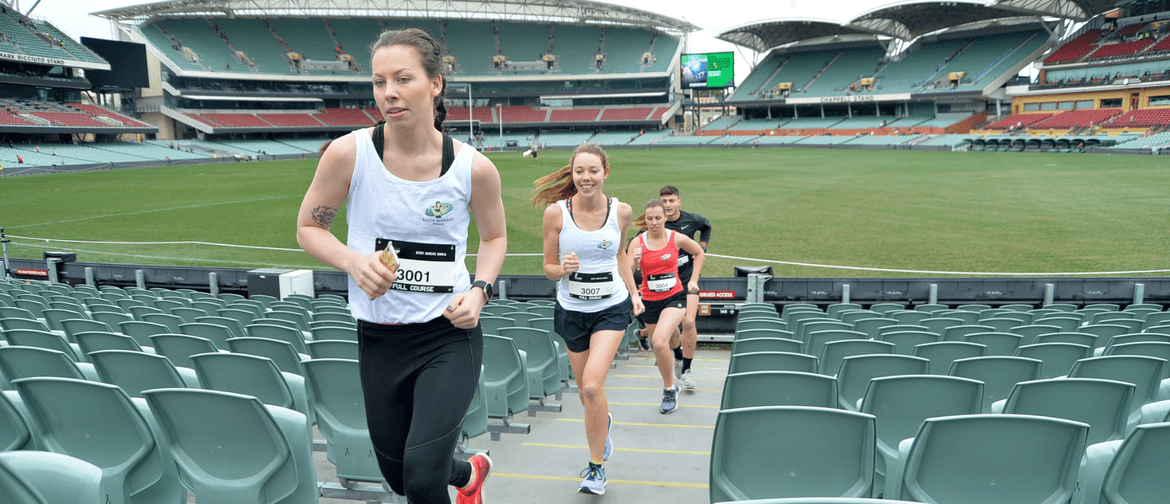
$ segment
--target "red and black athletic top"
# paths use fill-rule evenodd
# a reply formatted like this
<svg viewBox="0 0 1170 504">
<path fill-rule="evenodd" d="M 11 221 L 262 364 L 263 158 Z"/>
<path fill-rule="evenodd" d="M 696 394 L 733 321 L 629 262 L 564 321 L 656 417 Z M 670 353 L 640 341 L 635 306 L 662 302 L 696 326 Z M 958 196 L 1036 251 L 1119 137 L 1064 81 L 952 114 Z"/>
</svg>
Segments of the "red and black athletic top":
<svg viewBox="0 0 1170 504">
<path fill-rule="evenodd" d="M 667 299 L 683 291 L 683 286 L 678 277 L 678 258 L 679 250 L 675 242 L 676 232 L 670 231 L 667 243 L 662 249 L 652 250 L 647 247 L 646 233 L 640 234 L 640 244 L 642 251 L 640 266 L 643 276 L 641 287 L 641 296 L 644 301 L 659 301 Z"/>
</svg>

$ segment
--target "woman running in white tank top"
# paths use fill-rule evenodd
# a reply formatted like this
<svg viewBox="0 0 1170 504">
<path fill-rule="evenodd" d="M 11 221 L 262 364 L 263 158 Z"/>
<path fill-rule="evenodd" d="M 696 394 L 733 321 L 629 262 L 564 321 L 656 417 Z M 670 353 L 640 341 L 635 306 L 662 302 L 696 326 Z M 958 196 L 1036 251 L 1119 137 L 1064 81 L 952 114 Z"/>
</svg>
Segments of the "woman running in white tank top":
<svg viewBox="0 0 1170 504">
<path fill-rule="evenodd" d="M 543 219 L 544 245 L 544 270 L 547 277 L 558 282 L 558 299 L 554 314 L 554 327 L 564 340 L 585 412 L 585 426 L 590 452 L 590 462 L 583 472 L 578 492 L 597 495 L 605 494 L 606 478 L 603 463 L 614 450 L 608 427 L 612 424 L 605 391 L 606 376 L 633 314 L 641 313 L 643 306 L 631 275 L 630 260 L 624 249 L 625 232 L 632 220 L 632 207 L 602 194 L 602 185 L 610 173 L 605 151 L 595 144 L 584 144 L 576 149 L 568 166 L 536 181 L 535 205 L 547 205 Z"/>
</svg>

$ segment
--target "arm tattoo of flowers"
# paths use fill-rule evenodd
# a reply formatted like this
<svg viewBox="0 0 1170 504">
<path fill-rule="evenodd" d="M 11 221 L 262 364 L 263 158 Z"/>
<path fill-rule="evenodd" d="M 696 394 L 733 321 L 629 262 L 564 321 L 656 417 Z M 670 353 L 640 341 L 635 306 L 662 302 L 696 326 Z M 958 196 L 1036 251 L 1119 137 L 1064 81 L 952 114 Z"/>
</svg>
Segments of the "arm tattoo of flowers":
<svg viewBox="0 0 1170 504">
<path fill-rule="evenodd" d="M 313 221 L 322 227 L 329 229 L 336 216 L 338 209 L 333 207 L 325 206 L 319 206 L 312 210 L 312 217 Z"/>
</svg>

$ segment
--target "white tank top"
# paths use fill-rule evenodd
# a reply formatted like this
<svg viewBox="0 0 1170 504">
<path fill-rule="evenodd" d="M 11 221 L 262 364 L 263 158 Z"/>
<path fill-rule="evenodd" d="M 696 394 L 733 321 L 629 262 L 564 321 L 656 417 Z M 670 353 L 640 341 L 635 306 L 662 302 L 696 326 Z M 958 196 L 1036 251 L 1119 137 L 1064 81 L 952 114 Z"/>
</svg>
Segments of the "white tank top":
<svg viewBox="0 0 1170 504">
<path fill-rule="evenodd" d="M 556 202 L 562 213 L 562 227 L 559 237 L 559 253 L 562 258 L 572 252 L 576 252 L 580 265 L 578 271 L 558 281 L 557 301 L 565 310 L 588 313 L 595 313 L 619 304 L 629 298 L 629 293 L 619 274 L 617 256 L 622 236 L 617 217 L 618 198 L 611 198 L 606 220 L 600 229 L 593 231 L 584 231 L 577 227 L 564 200 Z"/>
<path fill-rule="evenodd" d="M 376 323 L 421 323 L 440 317 L 454 294 L 470 290 L 470 277 L 465 262 L 470 215 L 469 204 L 472 191 L 471 170 L 475 149 L 464 143 L 448 172 L 435 180 L 420 182 L 404 180 L 390 173 L 378 157 L 368 129 L 352 132 L 356 139 L 356 158 L 347 201 L 348 247 L 366 256 L 392 243 L 399 259 L 398 280 L 391 289 L 374 301 L 349 277 L 349 302 L 353 316 L 358 319 Z"/>
</svg>

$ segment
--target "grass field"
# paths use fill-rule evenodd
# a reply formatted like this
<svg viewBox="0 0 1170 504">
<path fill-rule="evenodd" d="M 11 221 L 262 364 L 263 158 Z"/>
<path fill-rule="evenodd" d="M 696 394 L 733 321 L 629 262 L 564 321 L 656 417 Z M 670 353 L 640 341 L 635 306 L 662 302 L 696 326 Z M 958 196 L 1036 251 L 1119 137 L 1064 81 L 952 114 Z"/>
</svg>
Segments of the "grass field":
<svg viewBox="0 0 1170 504">
<path fill-rule="evenodd" d="M 611 150 L 612 173 L 604 192 L 632 204 L 636 215 L 664 183 L 681 187 L 683 209 L 700 213 L 713 222 L 712 254 L 817 264 L 913 270 L 985 272 L 1089 272 L 1170 269 L 1170 166 L 1159 156 L 1127 156 L 867 150 L 757 149 Z M 3 178 L 0 223 L 11 236 L 109 242 L 195 241 L 295 249 L 295 215 L 315 168 L 314 159 L 240 164 L 234 163 Z M 77 250 L 78 261 L 234 267 L 325 267 L 304 253 L 192 245 L 132 245 L 50 242 L 13 237 L 9 256 L 40 258 L 42 250 Z M 489 153 L 502 175 L 511 254 L 541 252 L 541 209 L 531 207 L 531 181 L 568 162 L 569 152 L 549 152 L 535 165 L 517 153 Z M 778 275 L 796 277 L 939 276 L 781 265 L 774 266 Z M 509 257 L 503 270 L 511 274 L 541 274 L 540 257 Z M 733 266 L 762 264 L 746 260 L 711 258 L 704 276 L 731 276 Z M 344 215 L 338 217 L 333 232 L 345 240 Z"/>
</svg>

